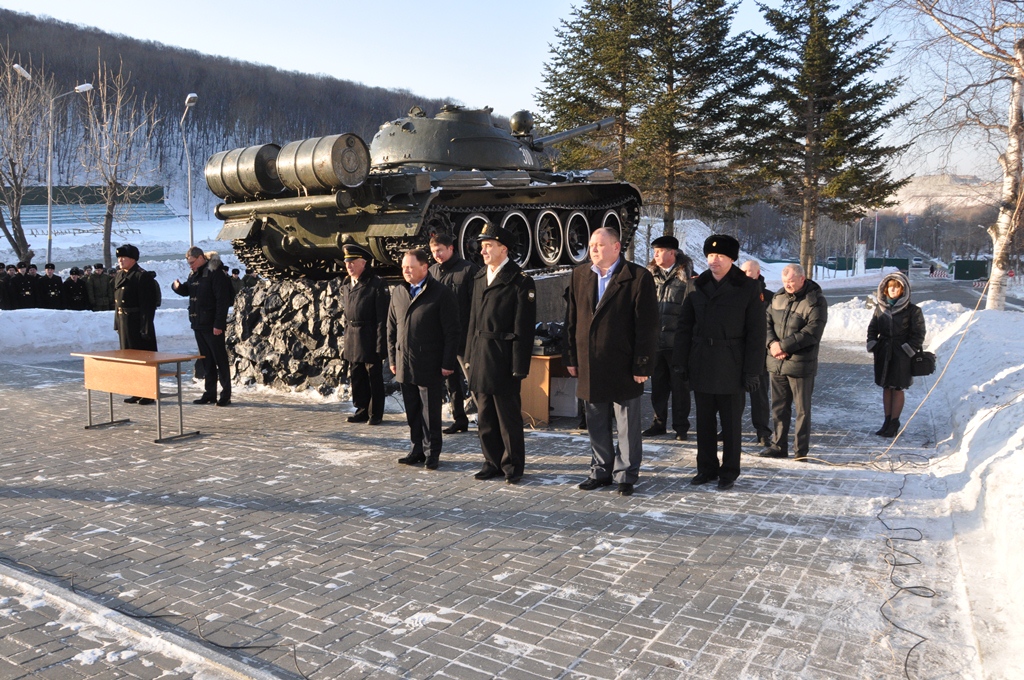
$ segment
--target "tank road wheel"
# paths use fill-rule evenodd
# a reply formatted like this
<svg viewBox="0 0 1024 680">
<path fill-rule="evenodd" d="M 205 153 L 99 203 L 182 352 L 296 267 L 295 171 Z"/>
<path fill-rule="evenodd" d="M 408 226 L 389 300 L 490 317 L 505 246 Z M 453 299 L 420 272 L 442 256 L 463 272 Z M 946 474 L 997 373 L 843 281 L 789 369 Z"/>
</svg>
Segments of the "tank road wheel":
<svg viewBox="0 0 1024 680">
<path fill-rule="evenodd" d="M 601 221 L 601 227 L 606 227 L 614 229 L 621 237 L 622 233 L 622 222 L 618 211 L 614 209 L 609 209 L 603 214 Z"/>
<path fill-rule="evenodd" d="M 534 220 L 533 233 L 536 252 L 542 264 L 547 267 L 552 267 L 557 265 L 564 251 L 565 241 L 560 219 L 555 211 L 550 209 L 546 209 L 539 212 Z"/>
<path fill-rule="evenodd" d="M 457 242 L 459 254 L 463 259 L 469 260 L 483 267 L 483 263 L 477 238 L 485 226 L 491 223 L 489 219 L 481 213 L 472 213 L 465 218 L 460 227 Z"/>
<path fill-rule="evenodd" d="M 590 226 L 585 214 L 581 211 L 573 211 L 564 222 L 564 250 L 571 265 L 578 265 L 588 261 L 589 251 Z"/>
<path fill-rule="evenodd" d="M 512 237 L 513 245 L 509 250 L 509 257 L 521 267 L 526 268 L 532 252 L 532 240 L 529 220 L 523 212 L 514 210 L 507 213 L 502 220 L 501 227 L 507 230 Z"/>
</svg>

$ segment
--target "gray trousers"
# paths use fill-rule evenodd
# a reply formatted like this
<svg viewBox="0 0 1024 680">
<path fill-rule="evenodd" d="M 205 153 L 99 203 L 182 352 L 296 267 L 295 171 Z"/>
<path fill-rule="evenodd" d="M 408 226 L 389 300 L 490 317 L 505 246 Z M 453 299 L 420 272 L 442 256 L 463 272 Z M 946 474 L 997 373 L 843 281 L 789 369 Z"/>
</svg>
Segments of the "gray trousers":
<svg viewBox="0 0 1024 680">
<path fill-rule="evenodd" d="M 635 484 L 638 479 L 642 456 L 641 396 L 621 402 L 585 403 L 588 429 L 592 450 L 592 456 L 590 477 L 599 480 L 611 477 L 615 483 Z M 614 419 L 618 433 L 617 442 L 613 441 L 612 424 Z"/>
<path fill-rule="evenodd" d="M 815 376 L 801 377 L 794 377 L 771 374 L 772 413 L 775 425 L 773 444 L 785 452 L 788 451 L 788 440 L 791 418 L 794 404 L 796 409 L 794 453 L 797 457 L 806 456 L 809 448 L 812 396 L 814 386 Z"/>
</svg>

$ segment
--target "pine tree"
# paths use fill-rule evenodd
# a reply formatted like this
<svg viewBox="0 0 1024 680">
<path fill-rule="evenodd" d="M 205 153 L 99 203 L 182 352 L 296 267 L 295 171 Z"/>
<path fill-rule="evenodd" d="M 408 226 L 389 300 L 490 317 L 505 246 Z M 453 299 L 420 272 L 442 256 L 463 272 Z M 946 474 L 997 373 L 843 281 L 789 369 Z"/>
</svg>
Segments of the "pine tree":
<svg viewBox="0 0 1024 680">
<path fill-rule="evenodd" d="M 883 144 L 881 136 L 885 129 L 908 110 L 911 104 L 893 105 L 902 79 L 874 80 L 875 73 L 889 59 L 892 49 L 885 40 L 863 43 L 874 21 L 865 19 L 867 0 L 860 0 L 848 11 L 832 19 L 839 6 L 829 0 L 786 0 L 780 10 L 759 6 L 774 34 L 757 40 L 758 58 L 762 61 L 764 84 L 738 113 L 750 129 L 740 152 L 759 168 L 760 176 L 771 186 L 770 199 L 783 213 L 800 218 L 800 262 L 810 275 L 813 271 L 818 216 L 826 215 L 838 221 L 855 219 L 866 211 L 892 205 L 891 196 L 910 179 L 894 179 L 886 166 L 907 147 Z"/>
<path fill-rule="evenodd" d="M 650 13 L 643 22 L 648 28 L 644 41 L 649 50 L 647 78 L 644 85 L 649 96 L 639 117 L 631 177 L 644 187 L 650 198 L 656 197 L 663 204 L 664 234 L 671 234 L 677 208 L 686 209 L 705 217 L 716 218 L 732 213 L 736 204 L 744 198 L 733 165 L 723 154 L 738 130 L 729 124 L 731 111 L 740 93 L 752 86 L 754 68 L 749 67 L 745 36 L 728 36 L 737 5 L 721 0 L 658 0 L 645 9 Z"/>
<path fill-rule="evenodd" d="M 610 167 L 620 179 L 625 179 L 630 138 L 643 97 L 640 86 L 646 69 L 642 39 L 644 28 L 638 21 L 646 14 L 641 9 L 652 0 L 591 0 L 574 8 L 570 20 L 563 20 L 556 34 L 558 41 L 551 49 L 552 59 L 544 68 L 545 87 L 539 91 L 537 98 L 543 112 L 540 122 L 548 128 L 562 130 L 611 116 L 617 117 L 613 138 L 592 135 L 559 145 L 560 164 L 566 168 Z"/>
</svg>

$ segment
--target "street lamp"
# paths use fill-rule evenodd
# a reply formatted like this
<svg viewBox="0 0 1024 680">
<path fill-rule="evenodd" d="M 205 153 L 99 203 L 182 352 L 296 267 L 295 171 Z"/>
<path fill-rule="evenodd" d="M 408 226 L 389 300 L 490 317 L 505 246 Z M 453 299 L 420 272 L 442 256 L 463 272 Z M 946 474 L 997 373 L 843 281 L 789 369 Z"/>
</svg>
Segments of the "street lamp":
<svg viewBox="0 0 1024 680">
<path fill-rule="evenodd" d="M 54 127 L 53 122 L 54 104 L 57 99 L 73 94 L 80 94 L 90 91 L 94 88 L 91 83 L 84 83 L 76 86 L 73 90 L 51 97 L 49 103 L 48 129 L 47 166 L 47 240 L 46 263 L 52 262 L 52 167 L 53 145 L 53 133 Z M 32 81 L 32 76 L 28 71 L 18 64 L 14 64 L 12 68 L 23 78 Z"/>
<path fill-rule="evenodd" d="M 193 230 L 192 186 L 192 171 L 189 151 L 184 129 L 184 123 L 190 109 L 197 103 L 198 97 L 197 93 L 189 93 L 186 98 L 185 103 L 185 108 L 179 124 L 181 131 L 186 159 L 187 167 L 188 207 L 189 237 L 189 242 L 190 248 L 194 245 Z"/>
</svg>

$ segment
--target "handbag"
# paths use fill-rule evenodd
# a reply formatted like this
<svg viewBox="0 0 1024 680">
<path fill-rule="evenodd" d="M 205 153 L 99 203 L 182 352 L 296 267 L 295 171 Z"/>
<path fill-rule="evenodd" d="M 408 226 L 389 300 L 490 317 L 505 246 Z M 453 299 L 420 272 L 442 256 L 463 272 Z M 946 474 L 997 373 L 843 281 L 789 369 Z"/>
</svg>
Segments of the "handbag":
<svg viewBox="0 0 1024 680">
<path fill-rule="evenodd" d="M 936 364 L 936 355 L 931 352 L 920 350 L 911 358 L 911 375 L 917 377 L 930 375 L 935 372 Z"/>
</svg>

